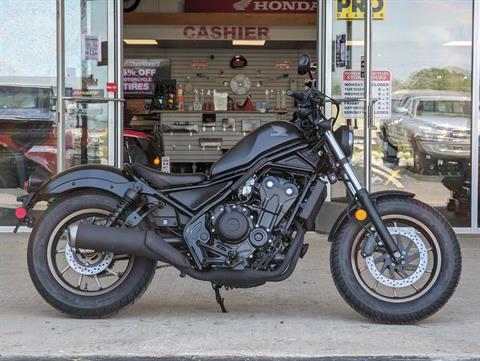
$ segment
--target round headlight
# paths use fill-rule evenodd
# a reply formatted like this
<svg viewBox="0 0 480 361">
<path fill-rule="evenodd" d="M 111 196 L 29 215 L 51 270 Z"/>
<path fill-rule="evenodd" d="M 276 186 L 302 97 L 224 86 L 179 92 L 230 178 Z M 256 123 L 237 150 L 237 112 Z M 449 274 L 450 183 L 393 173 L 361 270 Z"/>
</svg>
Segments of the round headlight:
<svg viewBox="0 0 480 361">
<path fill-rule="evenodd" d="M 351 157 L 353 153 L 354 139 L 353 130 L 350 126 L 344 125 L 336 129 L 334 132 L 335 137 L 339 145 L 347 158 Z"/>
</svg>

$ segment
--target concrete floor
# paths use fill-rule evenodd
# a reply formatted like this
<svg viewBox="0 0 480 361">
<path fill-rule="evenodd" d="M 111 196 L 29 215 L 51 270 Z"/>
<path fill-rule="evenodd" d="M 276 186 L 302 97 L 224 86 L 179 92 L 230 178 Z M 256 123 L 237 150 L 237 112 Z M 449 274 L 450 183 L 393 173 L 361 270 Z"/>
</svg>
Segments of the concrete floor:
<svg viewBox="0 0 480 361">
<path fill-rule="evenodd" d="M 460 286 L 448 305 L 431 318 L 417 325 L 407 326 L 380 325 L 372 323 L 358 315 L 340 298 L 331 279 L 328 266 L 329 248 L 324 236 L 309 234 L 310 251 L 290 279 L 278 284 L 268 284 L 255 289 L 229 291 L 224 293 L 228 314 L 221 314 L 209 284 L 185 278 L 179 280 L 178 273 L 171 269 L 163 269 L 158 271 L 150 287 L 140 300 L 113 318 L 98 320 L 77 320 L 59 313 L 44 302 L 34 289 L 28 275 L 26 263 L 26 235 L 13 235 L 0 234 L 0 357 L 21 356 L 141 356 L 240 356 L 293 357 L 346 356 L 387 356 L 400 355 L 451 359 L 480 357 L 480 282 L 478 278 L 480 251 L 480 238 L 463 238 L 461 242 L 464 259 L 464 268 Z"/>
</svg>

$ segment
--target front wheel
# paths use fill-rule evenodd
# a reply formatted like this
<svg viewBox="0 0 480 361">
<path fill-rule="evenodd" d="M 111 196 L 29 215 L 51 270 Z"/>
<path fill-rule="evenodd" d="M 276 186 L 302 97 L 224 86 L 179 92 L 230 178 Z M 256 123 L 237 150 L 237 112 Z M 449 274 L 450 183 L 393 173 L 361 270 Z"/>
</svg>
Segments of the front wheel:
<svg viewBox="0 0 480 361">
<path fill-rule="evenodd" d="M 364 246 L 370 237 L 376 239 L 376 233 L 371 223 L 360 224 L 352 220 L 343 224 L 333 242 L 331 250 L 330 262 L 333 279 L 338 290 L 347 303 L 359 313 L 375 321 L 385 323 L 411 323 L 427 318 L 444 306 L 452 295 L 459 281 L 461 270 L 461 257 L 459 244 L 451 227 L 439 213 L 422 202 L 408 198 L 392 197 L 377 201 L 377 209 L 394 240 L 398 245 L 404 257 L 403 261 L 396 263 L 390 258 L 384 246 L 379 241 L 372 254 L 367 256 L 363 255 Z"/>
<path fill-rule="evenodd" d="M 414 169 L 417 173 L 422 174 L 430 168 L 433 163 L 433 162 L 430 163 L 427 157 L 427 154 L 422 151 L 419 146 L 415 143 L 413 143 L 413 163 Z"/>
<path fill-rule="evenodd" d="M 82 221 L 103 226 L 109 216 L 117 207 L 119 200 L 109 195 L 96 192 L 82 192 L 67 195 L 54 202 L 37 222 L 31 234 L 28 249 L 28 264 L 30 275 L 35 286 L 45 300 L 59 310 L 77 317 L 94 318 L 110 315 L 135 301 L 146 289 L 154 274 L 156 263 L 151 260 L 124 254 L 115 254 L 111 252 L 100 252 L 93 250 L 72 248 L 69 244 L 70 228 Z"/>
</svg>

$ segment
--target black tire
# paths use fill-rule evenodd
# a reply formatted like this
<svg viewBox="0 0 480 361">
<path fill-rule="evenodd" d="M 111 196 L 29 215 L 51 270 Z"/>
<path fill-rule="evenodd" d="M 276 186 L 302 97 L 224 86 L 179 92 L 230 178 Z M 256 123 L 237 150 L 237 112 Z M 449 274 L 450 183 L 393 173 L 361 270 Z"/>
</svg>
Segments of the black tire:
<svg viewBox="0 0 480 361">
<path fill-rule="evenodd" d="M 370 225 L 361 225 L 352 219 L 343 224 L 334 238 L 331 250 L 330 261 L 331 270 L 334 282 L 340 294 L 351 307 L 364 316 L 376 322 L 401 324 L 417 322 L 432 315 L 445 305 L 454 292 L 459 281 L 461 270 L 461 256 L 459 244 L 452 228 L 439 213 L 425 204 L 414 199 L 399 197 L 390 197 L 378 201 L 376 205 L 379 212 L 383 219 L 397 215 L 406 219 L 412 219 L 426 227 L 430 230 L 436 245 L 435 253 L 438 261 L 433 261 L 437 266 L 435 273 L 436 275 L 424 289 L 416 292 L 416 296 L 399 300 L 394 297 L 390 300 L 376 294 L 361 281 L 361 270 L 355 269 L 355 248 L 354 243 L 358 242 L 358 238 Z M 383 285 L 381 287 L 389 288 Z"/>
<path fill-rule="evenodd" d="M 36 223 L 30 237 L 28 247 L 28 267 L 31 278 L 37 290 L 48 303 L 57 309 L 73 316 L 83 318 L 99 318 L 116 313 L 121 309 L 134 302 L 145 291 L 152 279 L 155 272 L 156 262 L 145 258 L 135 257 L 127 261 L 132 263 L 124 277 L 120 277 L 116 286 L 102 294 L 96 295 L 82 295 L 69 290 L 56 279 L 51 267 L 51 260 L 49 267 L 48 245 L 52 234 L 57 226 L 67 217 L 83 210 L 95 209 L 112 212 L 118 204 L 118 199 L 110 195 L 98 192 L 86 191 L 67 195 L 54 202 Z M 145 224 L 140 228 L 146 228 Z"/>
<path fill-rule="evenodd" d="M 428 170 L 429 164 L 426 153 L 425 153 L 419 148 L 417 144 L 413 143 L 413 161 L 414 169 L 417 173 L 421 174 Z"/>
</svg>

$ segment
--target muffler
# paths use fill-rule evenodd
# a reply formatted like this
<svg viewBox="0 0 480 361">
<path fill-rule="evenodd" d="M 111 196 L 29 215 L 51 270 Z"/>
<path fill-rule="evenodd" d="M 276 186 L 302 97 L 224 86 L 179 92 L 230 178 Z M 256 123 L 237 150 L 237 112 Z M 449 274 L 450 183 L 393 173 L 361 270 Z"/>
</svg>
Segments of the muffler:
<svg viewBox="0 0 480 361">
<path fill-rule="evenodd" d="M 117 228 L 107 227 L 84 223 L 80 223 L 77 227 L 71 226 L 69 231 L 70 235 L 70 245 L 75 248 L 90 249 L 98 251 L 107 251 L 119 254 L 127 254 L 162 261 L 180 267 L 192 267 L 187 258 L 153 231 L 145 231 L 122 228 Z"/>
</svg>

